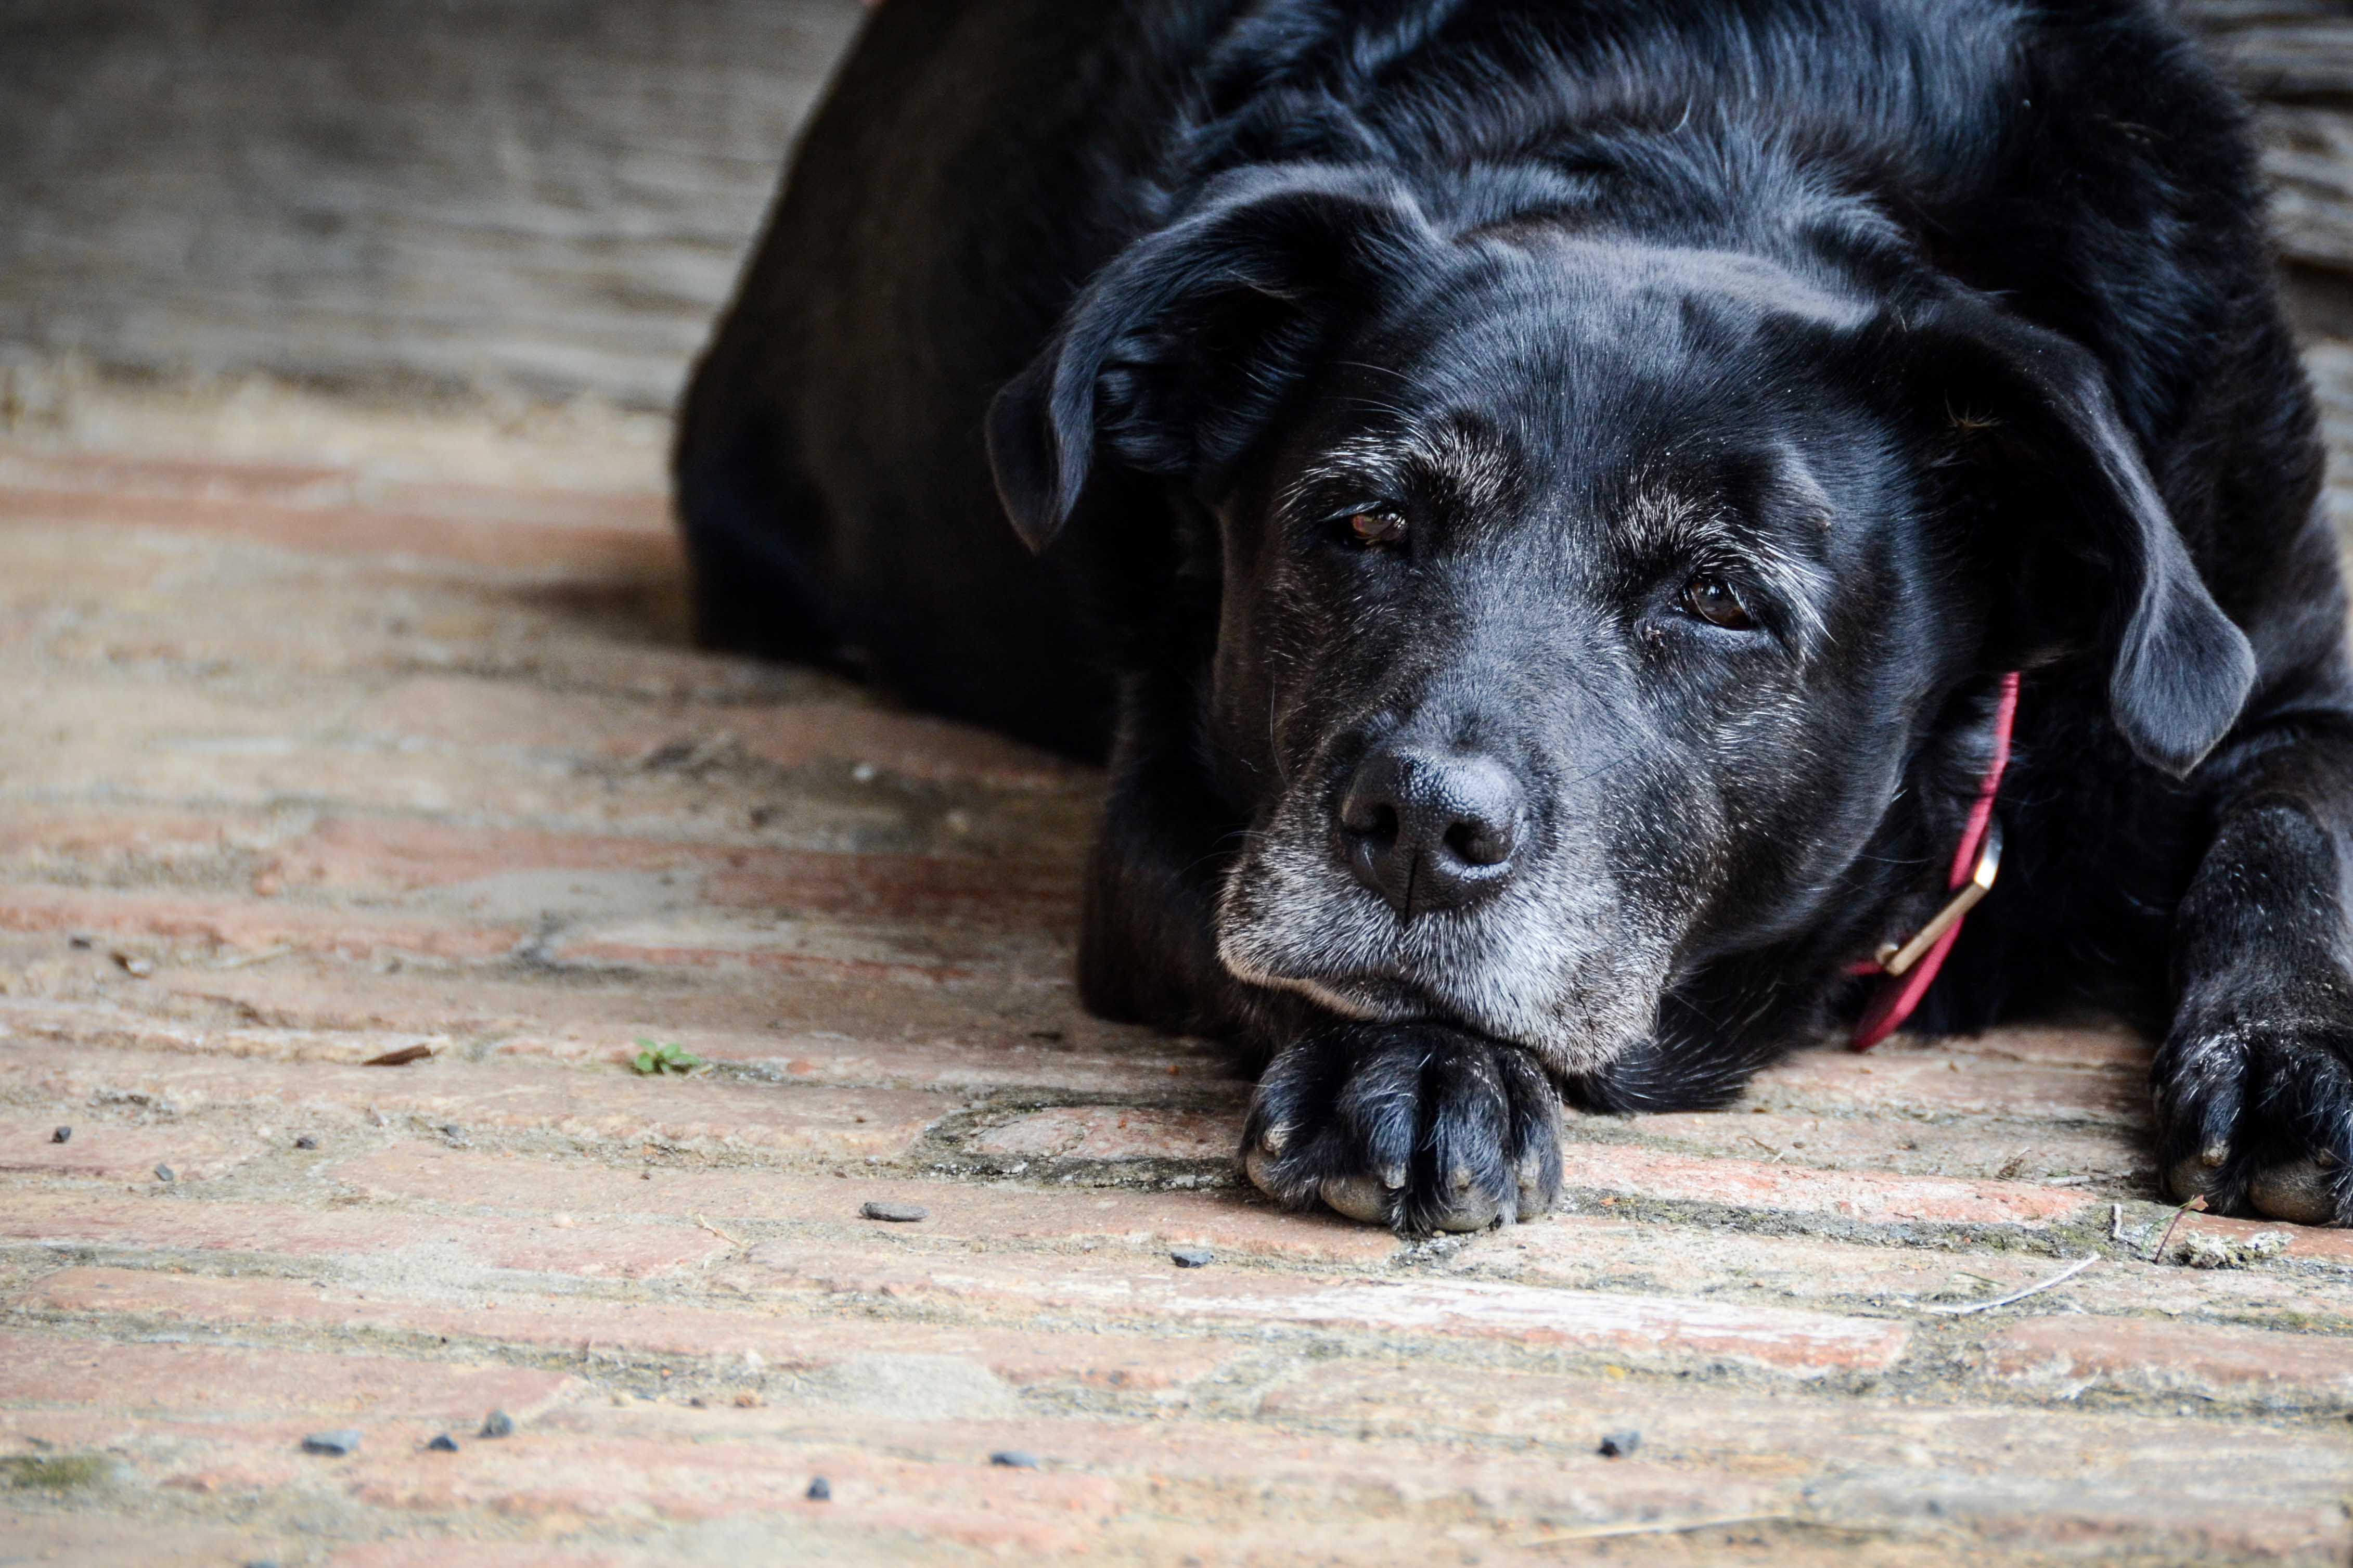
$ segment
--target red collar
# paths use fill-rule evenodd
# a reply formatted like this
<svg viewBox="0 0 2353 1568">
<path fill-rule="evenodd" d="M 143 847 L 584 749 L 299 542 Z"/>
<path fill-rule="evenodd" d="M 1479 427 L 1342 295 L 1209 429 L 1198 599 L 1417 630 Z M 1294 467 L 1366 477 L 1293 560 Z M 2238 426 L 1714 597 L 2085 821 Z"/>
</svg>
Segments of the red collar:
<svg viewBox="0 0 2353 1568">
<path fill-rule="evenodd" d="M 1857 1023 L 1851 1043 L 1854 1051 L 1868 1051 L 1902 1026 L 1916 1007 L 1958 936 L 1965 916 L 1992 887 L 2000 857 L 2000 834 L 1991 813 L 2008 763 L 2021 677 L 2014 670 L 2002 677 L 1994 719 L 1991 753 L 1953 861 L 1948 880 L 1953 896 L 1936 915 L 1905 942 L 1883 944 L 1875 959 L 1858 963 L 1851 973 L 1886 974 L 1886 981 Z"/>
</svg>

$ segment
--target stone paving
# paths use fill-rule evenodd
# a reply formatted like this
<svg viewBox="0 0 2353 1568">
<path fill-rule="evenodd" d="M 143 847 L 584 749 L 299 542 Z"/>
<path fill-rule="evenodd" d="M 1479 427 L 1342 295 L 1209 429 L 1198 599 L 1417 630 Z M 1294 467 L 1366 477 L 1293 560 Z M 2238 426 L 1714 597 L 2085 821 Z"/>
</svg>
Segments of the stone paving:
<svg viewBox="0 0 2353 1568">
<path fill-rule="evenodd" d="M 2147 1044 L 2102 1024 L 1796 1058 L 1727 1113 L 1571 1121 L 1566 1213 L 1513 1230 L 1411 1247 L 1331 1218 L 1279 1215 L 1238 1184 L 1228 1160 L 1249 1089 L 1213 1049 L 1087 1019 L 1069 984 L 1078 868 L 1097 781 L 1091 773 L 798 671 L 698 655 L 683 643 L 679 560 L 657 488 L 389 473 L 366 462 L 168 458 L 19 438 L 0 447 L 0 1563 L 615 1565 L 661 1563 L 2331 1563 L 2353 1558 L 2353 1235 L 2181 1217 L 2158 1201 L 2145 1149 Z M 635 1070 L 662 1044 L 704 1064 L 687 1075 Z M 919 1205 L 913 1224 L 861 1218 L 867 1203 Z M 2063 1284 L 1996 1306 L 2088 1258 Z"/>
</svg>

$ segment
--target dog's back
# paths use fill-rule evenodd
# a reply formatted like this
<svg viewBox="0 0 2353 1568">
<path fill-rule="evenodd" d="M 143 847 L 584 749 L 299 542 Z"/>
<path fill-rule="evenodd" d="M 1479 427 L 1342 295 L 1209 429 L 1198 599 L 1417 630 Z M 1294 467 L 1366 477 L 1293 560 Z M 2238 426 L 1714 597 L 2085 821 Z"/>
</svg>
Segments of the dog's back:
<svg viewBox="0 0 2353 1568">
<path fill-rule="evenodd" d="M 1738 225 L 1813 210 L 1850 225 L 1860 205 L 1948 273 L 2081 342 L 2100 358 L 2195 555 L 2209 561 L 2226 517 L 2237 560 L 2284 551 L 2306 520 L 2277 513 L 2280 466 L 2314 462 L 2291 347 L 2267 299 L 2243 286 L 2263 269 L 2258 186 L 2231 100 L 2179 32 L 2140 0 L 1916 5 L 1909 0 L 1495 0 L 1492 3 L 896 0 L 877 14 L 809 131 L 764 240 L 687 397 L 677 458 L 680 498 L 706 639 L 798 658 L 849 656 L 923 704 L 1079 752 L 1100 748 L 1109 710 L 1105 638 L 1156 635 L 1152 603 L 1082 605 L 1071 576 L 1029 557 L 998 515 L 981 438 L 987 399 L 1035 353 L 1087 277 L 1226 168 L 1267 161 L 1375 163 L 1398 172 L 1437 210 L 1486 207 L 1509 223 L 1535 167 L 1567 179 L 1634 166 L 1660 198 L 1648 226 L 1707 246 Z M 1108 487 L 1089 504 L 1132 514 L 1072 538 L 1147 556 L 1166 544 L 1165 498 Z M 2185 442 L 2207 455 L 2195 468 L 2161 460 Z M 1094 570 L 1091 582 L 1143 581 L 1162 574 Z"/>
</svg>

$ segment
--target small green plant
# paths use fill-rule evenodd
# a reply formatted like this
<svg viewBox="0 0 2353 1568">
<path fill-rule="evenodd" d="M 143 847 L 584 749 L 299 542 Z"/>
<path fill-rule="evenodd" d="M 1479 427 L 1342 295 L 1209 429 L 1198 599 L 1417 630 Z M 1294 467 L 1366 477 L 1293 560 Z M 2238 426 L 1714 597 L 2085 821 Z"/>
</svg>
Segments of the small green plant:
<svg viewBox="0 0 2353 1568">
<path fill-rule="evenodd" d="M 659 1043 L 647 1039 L 639 1039 L 635 1042 L 639 1048 L 631 1064 L 635 1071 L 640 1075 L 658 1076 L 667 1073 L 687 1074 L 705 1065 L 702 1060 L 674 1043 Z"/>
<path fill-rule="evenodd" d="M 0 1484 L 11 1489 L 61 1493 L 101 1485 L 111 1479 L 115 1464 L 103 1455 L 69 1453 L 55 1455 L 23 1455 L 0 1457 Z"/>
</svg>

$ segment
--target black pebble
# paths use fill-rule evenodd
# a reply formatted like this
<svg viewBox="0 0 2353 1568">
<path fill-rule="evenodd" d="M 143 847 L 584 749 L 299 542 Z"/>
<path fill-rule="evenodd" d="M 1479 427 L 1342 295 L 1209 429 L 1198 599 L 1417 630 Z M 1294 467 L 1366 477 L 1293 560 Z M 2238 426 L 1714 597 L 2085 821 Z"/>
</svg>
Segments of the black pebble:
<svg viewBox="0 0 2353 1568">
<path fill-rule="evenodd" d="M 1037 1469 L 1040 1463 L 1035 1456 L 1022 1450 L 1003 1450 L 991 1453 L 990 1461 L 993 1466 L 1027 1469 Z"/>
<path fill-rule="evenodd" d="M 502 1438 L 512 1435 L 516 1428 L 512 1418 L 502 1410 L 494 1410 L 486 1417 L 479 1435 L 486 1438 Z"/>
<path fill-rule="evenodd" d="M 52 1132 L 51 1142 L 58 1144 L 69 1143 L 72 1135 L 73 1130 L 70 1126 L 58 1126 Z"/>
<path fill-rule="evenodd" d="M 1215 1254 L 1208 1248 L 1175 1248 L 1169 1255 L 1173 1263 L 1180 1268 L 1200 1268 L 1215 1261 Z"/>
<path fill-rule="evenodd" d="M 172 1168 L 166 1164 L 160 1164 L 154 1168 L 154 1174 L 159 1181 L 168 1183 L 175 1182 L 175 1174 Z"/>
<path fill-rule="evenodd" d="M 459 1444 L 446 1433 L 437 1436 L 427 1444 L 426 1447 L 430 1451 L 452 1453 L 459 1451 Z"/>
<path fill-rule="evenodd" d="M 807 1500 L 814 1501 L 831 1501 L 831 1490 L 828 1480 L 822 1476 L 811 1479 L 806 1493 Z"/>
<path fill-rule="evenodd" d="M 361 1433 L 351 1428 L 307 1436 L 301 1442 L 302 1451 L 338 1458 L 356 1452 L 361 1443 Z"/>
<path fill-rule="evenodd" d="M 1641 1433 L 1636 1430 L 1629 1429 L 1605 1435 L 1601 1440 L 1598 1451 L 1601 1456 L 1614 1458 L 1632 1456 L 1641 1444 Z"/>
<path fill-rule="evenodd" d="M 861 1205 L 860 1215 L 867 1219 L 892 1223 L 918 1223 L 928 1218 L 928 1210 L 923 1206 L 912 1204 L 885 1201 L 870 1201 Z"/>
<path fill-rule="evenodd" d="M 296 1139 L 293 1146 L 299 1150 L 314 1150 L 318 1147 L 315 1138 L 310 1135 L 302 1135 Z"/>
<path fill-rule="evenodd" d="M 74 935 L 69 938 L 69 947 L 78 950 L 90 950 L 94 945 L 93 939 L 87 935 Z"/>
</svg>

